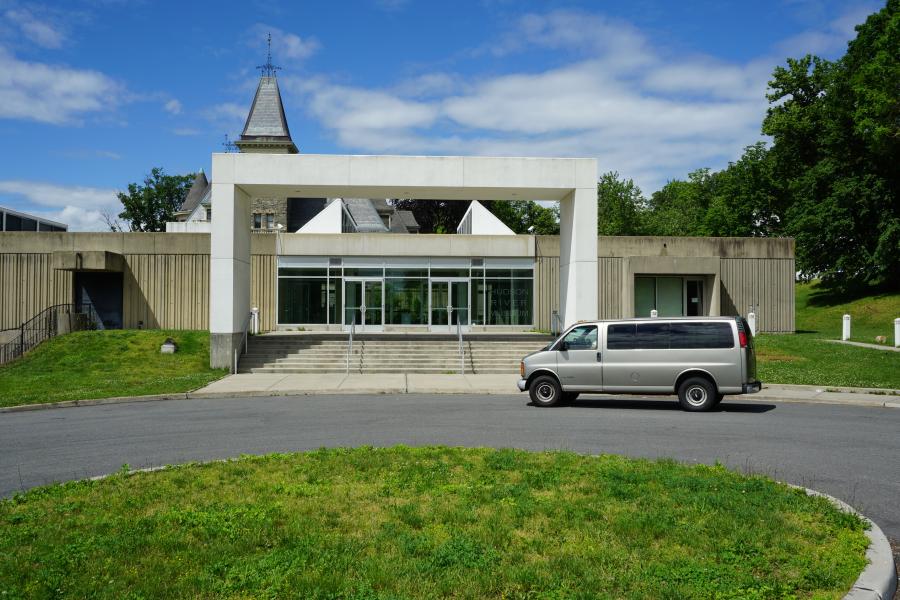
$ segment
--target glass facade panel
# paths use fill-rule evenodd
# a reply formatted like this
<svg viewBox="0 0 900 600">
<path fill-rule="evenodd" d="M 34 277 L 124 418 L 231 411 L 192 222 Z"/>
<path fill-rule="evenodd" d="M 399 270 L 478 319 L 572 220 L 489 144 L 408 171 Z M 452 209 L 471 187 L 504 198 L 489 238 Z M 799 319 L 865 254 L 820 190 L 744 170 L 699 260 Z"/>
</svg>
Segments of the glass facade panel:
<svg viewBox="0 0 900 600">
<path fill-rule="evenodd" d="M 291 276 L 322 277 L 326 276 L 326 268 L 300 268 L 280 267 L 278 271 L 279 276 Z"/>
<path fill-rule="evenodd" d="M 428 325 L 428 283 L 427 279 L 385 279 L 385 323 L 395 325 Z"/>
<path fill-rule="evenodd" d="M 458 269 L 436 268 L 431 268 L 431 277 L 469 277 L 469 269 L 467 268 Z"/>
<path fill-rule="evenodd" d="M 663 317 L 684 316 L 683 299 L 683 279 L 679 277 L 659 277 L 657 280 L 657 304 L 658 316 Z"/>
<path fill-rule="evenodd" d="M 327 297 L 327 280 L 323 278 L 319 279 L 296 279 L 286 278 L 279 280 L 278 291 L 279 323 L 290 324 L 323 324 L 327 322 L 327 313 L 326 309 Z"/>
<path fill-rule="evenodd" d="M 531 325 L 533 321 L 532 309 L 533 303 L 533 288 L 532 279 L 484 279 L 484 317 L 483 322 L 488 325 Z M 476 285 L 476 289 L 481 286 Z"/>
<path fill-rule="evenodd" d="M 656 279 L 651 277 L 635 277 L 634 289 L 635 309 L 634 316 L 639 318 L 650 317 L 651 311 L 655 308 L 656 304 L 655 298 L 656 294 Z"/>
<path fill-rule="evenodd" d="M 386 271 L 385 276 L 389 278 L 395 277 L 396 278 L 428 278 L 428 269 L 394 269 L 388 268 Z"/>
<path fill-rule="evenodd" d="M 447 309 L 449 297 L 449 282 L 431 282 L 431 325 L 449 325 L 448 309 Z"/>
<path fill-rule="evenodd" d="M 349 267 L 351 268 L 344 267 L 344 276 L 361 276 L 382 277 L 383 273 L 383 268 L 363 268 Z"/>
</svg>

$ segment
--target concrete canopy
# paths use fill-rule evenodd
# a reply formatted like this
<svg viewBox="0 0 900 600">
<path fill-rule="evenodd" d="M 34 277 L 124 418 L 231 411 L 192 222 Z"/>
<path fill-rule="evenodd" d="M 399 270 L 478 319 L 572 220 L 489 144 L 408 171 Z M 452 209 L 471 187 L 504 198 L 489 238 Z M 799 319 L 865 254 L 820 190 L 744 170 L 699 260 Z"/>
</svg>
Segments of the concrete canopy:
<svg viewBox="0 0 900 600">
<path fill-rule="evenodd" d="M 597 317 L 597 249 L 596 160 L 579 158 L 531 158 L 258 154 L 218 153 L 212 155 L 212 216 L 210 296 L 211 366 L 230 367 L 250 311 L 250 198 L 262 196 L 287 197 L 350 197 L 461 200 L 560 200 L 560 312 L 566 325 Z"/>
</svg>

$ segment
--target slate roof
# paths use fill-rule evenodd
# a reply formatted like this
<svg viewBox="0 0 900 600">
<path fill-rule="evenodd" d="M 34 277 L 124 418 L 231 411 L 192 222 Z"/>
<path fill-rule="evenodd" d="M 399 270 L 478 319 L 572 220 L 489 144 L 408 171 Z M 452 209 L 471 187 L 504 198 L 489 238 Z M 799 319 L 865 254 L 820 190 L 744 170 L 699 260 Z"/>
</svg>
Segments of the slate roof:
<svg viewBox="0 0 900 600">
<path fill-rule="evenodd" d="M 200 204 L 202 200 L 207 194 L 210 187 L 210 183 L 202 170 L 196 174 L 193 182 L 178 212 L 183 212 L 188 214 L 194 210 Z"/>
<path fill-rule="evenodd" d="M 356 223 L 358 232 L 363 233 L 383 233 L 388 231 L 376 209 L 371 200 L 359 198 L 344 198 L 343 200 L 348 210 Z"/>
<path fill-rule="evenodd" d="M 407 232 L 412 233 L 419 233 L 420 227 L 412 211 L 408 210 L 396 210 L 396 214 L 406 227 Z"/>
<path fill-rule="evenodd" d="M 258 87 L 240 138 L 236 143 L 239 147 L 242 142 L 268 141 L 273 142 L 285 142 L 290 144 L 293 152 L 298 151 L 292 141 L 285 114 L 282 100 L 276 76 L 261 76 Z"/>
</svg>

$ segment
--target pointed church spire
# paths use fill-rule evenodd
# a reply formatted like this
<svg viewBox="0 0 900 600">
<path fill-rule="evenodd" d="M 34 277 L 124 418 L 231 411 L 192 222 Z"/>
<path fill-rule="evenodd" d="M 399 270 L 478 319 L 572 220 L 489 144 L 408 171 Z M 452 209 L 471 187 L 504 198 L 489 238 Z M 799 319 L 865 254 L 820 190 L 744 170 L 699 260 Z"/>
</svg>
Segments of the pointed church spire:
<svg viewBox="0 0 900 600">
<path fill-rule="evenodd" d="M 268 44 L 267 63 L 258 67 L 261 71 L 261 76 L 252 105 L 239 140 L 235 141 L 235 145 L 243 152 L 270 153 L 298 153 L 298 149 L 292 141 L 285 115 L 280 91 L 275 74 L 280 69 L 272 64 L 271 53 L 271 34 L 267 40 Z"/>
</svg>

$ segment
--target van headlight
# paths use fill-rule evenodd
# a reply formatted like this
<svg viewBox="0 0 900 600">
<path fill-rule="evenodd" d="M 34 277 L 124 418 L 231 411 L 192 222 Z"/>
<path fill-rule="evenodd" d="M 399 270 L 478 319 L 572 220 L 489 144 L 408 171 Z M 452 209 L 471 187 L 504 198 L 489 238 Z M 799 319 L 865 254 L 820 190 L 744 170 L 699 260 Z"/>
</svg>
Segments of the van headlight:
<svg viewBox="0 0 900 600">
<path fill-rule="evenodd" d="M 524 361 L 520 361 L 520 377 L 524 379 L 525 377 L 525 365 Z"/>
</svg>

